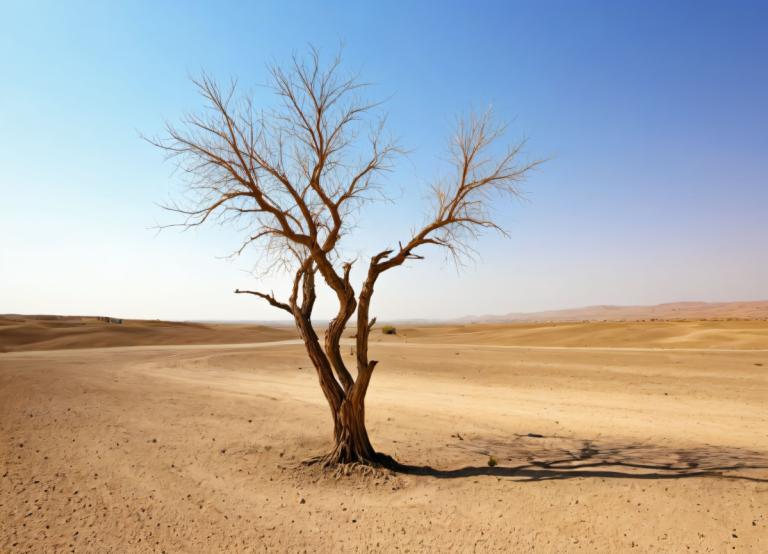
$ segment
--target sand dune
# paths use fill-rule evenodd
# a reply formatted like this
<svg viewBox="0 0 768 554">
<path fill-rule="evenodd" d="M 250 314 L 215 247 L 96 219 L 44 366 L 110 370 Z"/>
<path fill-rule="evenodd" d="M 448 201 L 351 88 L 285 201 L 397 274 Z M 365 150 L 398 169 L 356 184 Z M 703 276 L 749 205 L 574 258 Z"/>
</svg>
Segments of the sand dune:
<svg viewBox="0 0 768 554">
<path fill-rule="evenodd" d="M 31 350 L 52 350 L 76 348 L 171 344 L 175 345 L 196 344 L 249 343 L 295 338 L 296 334 L 291 326 L 282 327 L 241 324 L 211 324 L 176 322 L 153 320 L 124 320 L 121 324 L 102 321 L 95 317 L 2 315 L 0 319 L 0 351 Z"/>
<path fill-rule="evenodd" d="M 768 347 L 768 321 L 724 320 L 629 322 L 520 323 L 402 326 L 396 336 L 387 336 L 375 331 L 371 340 L 382 342 L 438 342 L 442 344 L 468 344 L 510 346 L 582 347 L 625 348 L 629 347 L 658 348 L 759 349 Z M 235 344 L 288 340 L 298 337 L 291 326 L 273 326 L 246 324 L 213 324 L 136 320 L 125 320 L 122 324 L 106 323 L 92 317 L 18 316 L 0 316 L 0 351 L 47 350 L 147 345 Z M 354 334 L 351 329 L 346 336 Z"/>
<path fill-rule="evenodd" d="M 223 552 L 731 552 L 766 552 L 768 520 L 768 353 L 763 351 L 653 350 L 583 350 L 571 348 L 508 349 L 492 345 L 511 338 L 508 325 L 478 330 L 423 328 L 372 345 L 372 355 L 380 360 L 367 403 L 367 418 L 374 446 L 415 467 L 408 474 L 332 479 L 301 467 L 300 460 L 327 449 L 331 418 L 301 344 L 174 346 L 14 352 L 0 354 L 0 552 Z M 569 333 L 592 335 L 593 327 L 556 327 L 550 336 L 537 328 L 527 331 L 563 345 Z M 610 328 L 610 343 L 622 343 L 620 328 Z M 495 468 L 487 465 L 490 455 L 500 462 Z"/>
<path fill-rule="evenodd" d="M 541 322 L 558 321 L 620 321 L 657 319 L 662 320 L 697 319 L 768 319 L 768 301 L 710 303 L 706 302 L 684 302 L 668 303 L 649 306 L 624 306 L 604 305 L 592 306 L 570 309 L 525 313 L 511 313 L 499 315 L 467 316 L 461 321 L 472 322 L 535 321 Z"/>
<path fill-rule="evenodd" d="M 621 348 L 634 347 L 646 348 L 763 349 L 768 348 L 768 321 L 727 321 L 705 320 L 701 321 L 612 322 L 540 323 L 509 323 L 423 326 L 398 328 L 398 334 L 394 337 L 375 335 L 374 340 L 395 342 L 402 341 L 427 343 L 437 341 L 444 344 L 469 344 L 511 346 L 585 347 Z"/>
</svg>

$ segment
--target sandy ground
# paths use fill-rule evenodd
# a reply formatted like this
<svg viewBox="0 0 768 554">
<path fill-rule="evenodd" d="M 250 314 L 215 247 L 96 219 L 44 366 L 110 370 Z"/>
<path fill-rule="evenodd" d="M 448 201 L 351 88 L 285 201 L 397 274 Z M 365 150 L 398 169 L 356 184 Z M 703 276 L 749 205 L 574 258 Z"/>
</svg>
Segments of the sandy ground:
<svg viewBox="0 0 768 554">
<path fill-rule="evenodd" d="M 299 461 L 324 450 L 329 440 L 330 416 L 301 346 L 290 341 L 232 345 L 151 346 L 8 352 L 0 355 L 0 552 L 642 552 L 767 552 L 768 541 L 768 347 L 761 334 L 737 341 L 719 325 L 680 329 L 670 349 L 670 335 L 645 337 L 643 346 L 621 338 L 639 331 L 620 327 L 602 335 L 603 347 L 567 343 L 568 336 L 590 334 L 575 326 L 551 344 L 519 345 L 495 326 L 488 331 L 426 328 L 372 345 L 379 360 L 368 401 L 369 428 L 374 446 L 417 468 L 406 474 L 333 478 L 300 466 Z M 499 461 L 496 467 L 487 466 L 490 455 Z"/>
<path fill-rule="evenodd" d="M 157 320 L 124 320 L 120 324 L 101 321 L 95 317 L 67 316 L 33 316 L 0 314 L 0 353 L 23 350 L 52 350 L 80 348 L 150 345 L 226 344 L 259 342 L 290 339 L 298 336 L 292 326 L 270 326 L 247 324 L 227 324 L 184 322 L 173 322 Z"/>
<path fill-rule="evenodd" d="M 462 318 L 466 321 L 504 322 L 521 321 L 610 321 L 667 320 L 691 319 L 698 320 L 733 319 L 768 320 L 768 301 L 714 302 L 677 302 L 654 305 L 628 306 L 603 305 L 530 313 L 511 313 L 503 315 L 471 316 Z"/>
</svg>

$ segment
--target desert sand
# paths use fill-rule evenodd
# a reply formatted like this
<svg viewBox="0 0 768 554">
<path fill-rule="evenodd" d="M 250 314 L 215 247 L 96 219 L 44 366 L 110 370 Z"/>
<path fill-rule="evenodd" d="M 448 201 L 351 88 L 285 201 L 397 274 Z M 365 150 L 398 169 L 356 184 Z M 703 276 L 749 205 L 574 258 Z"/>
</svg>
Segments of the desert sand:
<svg viewBox="0 0 768 554">
<path fill-rule="evenodd" d="M 375 333 L 371 351 L 379 361 L 367 401 L 367 420 L 373 445 L 412 467 L 408 472 L 334 477 L 299 462 L 326 449 L 332 422 L 312 369 L 291 328 L 125 322 L 122 326 L 85 322 L 78 333 L 68 326 L 18 318 L 0 329 L 0 505 L 0 552 L 767 552 L 768 541 L 768 321 L 726 321 L 470 325 L 403 327 L 394 338 Z"/>
<path fill-rule="evenodd" d="M 642 305 L 629 306 L 601 305 L 576 308 L 528 313 L 510 313 L 502 315 L 469 316 L 461 319 L 467 322 L 503 322 L 526 321 L 540 322 L 545 321 L 618 321 L 695 319 L 700 320 L 726 319 L 768 320 L 768 301 L 743 301 L 741 302 L 675 302 L 648 306 Z"/>
<path fill-rule="evenodd" d="M 169 344 L 175 345 L 248 343 L 295 338 L 297 334 L 292 326 L 275 326 L 186 322 L 173 322 L 157 320 L 126 320 L 119 324 L 100 321 L 97 317 L 55 316 L 0 315 L 0 352 L 18 350 L 57 350 L 62 349 Z"/>
</svg>

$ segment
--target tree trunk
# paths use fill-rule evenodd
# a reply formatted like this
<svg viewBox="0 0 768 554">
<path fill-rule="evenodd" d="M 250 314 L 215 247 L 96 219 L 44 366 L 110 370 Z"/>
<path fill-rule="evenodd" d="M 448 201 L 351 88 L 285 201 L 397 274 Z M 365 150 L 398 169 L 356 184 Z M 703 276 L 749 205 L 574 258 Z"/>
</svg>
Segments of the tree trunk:
<svg viewBox="0 0 768 554">
<path fill-rule="evenodd" d="M 320 386 L 329 405 L 334 425 L 334 442 L 331 450 L 328 454 L 307 461 L 320 463 L 325 467 L 353 464 L 373 466 L 392 466 L 395 462 L 389 456 L 378 454 L 370 443 L 365 423 L 365 398 L 373 369 L 377 362 L 367 360 L 367 341 L 369 330 L 367 323 L 367 308 L 372 285 L 365 288 L 370 292 L 364 298 L 366 324 L 363 332 L 362 357 L 358 354 L 358 374 L 356 379 L 352 379 L 340 354 L 340 341 L 345 325 L 357 304 L 353 295 L 340 296 L 342 307 L 337 318 L 332 321 L 326 333 L 325 351 L 321 346 L 310 319 L 311 310 L 315 299 L 313 272 L 302 269 L 297 275 L 291 300 L 291 311 L 310 359 L 316 370 Z M 299 283 L 303 277 L 303 300 L 300 307 L 297 302 Z M 345 284 L 351 265 L 345 267 Z M 344 288 L 345 295 L 350 292 Z"/>
<path fill-rule="evenodd" d="M 321 347 L 317 336 L 308 318 L 296 310 L 294 316 L 307 352 L 316 370 L 321 388 L 328 402 L 334 425 L 334 443 L 330 453 L 309 461 L 319 462 L 328 467 L 343 464 L 357 463 L 367 465 L 379 465 L 389 457 L 378 455 L 370 443 L 365 424 L 364 398 L 367 387 L 368 378 L 364 378 L 345 391 L 338 383 L 334 377 L 328 357 Z"/>
<path fill-rule="evenodd" d="M 323 458 L 323 464 L 327 466 L 341 464 L 358 463 L 368 465 L 378 465 L 379 456 L 375 451 L 370 442 L 365 424 L 365 413 L 362 399 L 358 400 L 348 398 L 343 401 L 335 417 L 334 446 L 330 453 Z"/>
</svg>

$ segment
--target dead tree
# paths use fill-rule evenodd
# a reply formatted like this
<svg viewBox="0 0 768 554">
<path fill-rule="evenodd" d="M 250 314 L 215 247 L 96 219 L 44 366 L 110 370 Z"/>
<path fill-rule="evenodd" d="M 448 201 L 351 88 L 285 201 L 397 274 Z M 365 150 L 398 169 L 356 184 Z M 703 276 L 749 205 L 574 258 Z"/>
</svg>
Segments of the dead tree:
<svg viewBox="0 0 768 554">
<path fill-rule="evenodd" d="M 368 341 L 374 321 L 370 315 L 371 300 L 380 275 L 409 261 L 422 259 L 422 250 L 429 245 L 442 248 L 458 259 L 467 252 L 468 241 L 487 228 L 501 231 L 488 208 L 498 196 L 518 195 L 517 185 L 538 162 L 518 163 L 522 143 L 495 154 L 491 151 L 506 129 L 494 124 L 490 112 L 460 121 L 450 144 L 452 175 L 432 186 L 433 209 L 427 222 L 406 240 L 372 255 L 358 293 L 349 278 L 353 263 L 341 250 L 343 236 L 351 230 L 350 218 L 369 197 L 378 177 L 389 170 L 400 150 L 395 142 L 384 139 L 383 124 L 375 125 L 366 142 L 359 139 L 361 125 L 369 118 L 375 105 L 360 99 L 364 84 L 353 77 L 343 77 L 338 57 L 325 66 L 314 49 L 306 59 L 294 58 L 288 68 L 271 67 L 271 85 L 279 101 L 274 109 L 259 109 L 251 96 L 238 96 L 235 82 L 223 88 L 206 75 L 194 82 L 207 104 L 204 112 L 186 116 L 180 126 L 168 125 L 166 137 L 150 141 L 176 160 L 188 178 L 188 202 L 166 207 L 185 216 L 181 226 L 198 226 L 212 218 L 246 223 L 251 231 L 237 253 L 254 244 L 273 267 L 288 269 L 293 276 L 291 296 L 283 301 L 266 291 L 239 290 L 235 293 L 253 295 L 290 314 L 297 327 L 330 408 L 334 429 L 333 449 L 320 460 L 327 465 L 351 463 L 386 464 L 392 460 L 374 451 L 365 426 L 365 398 L 377 361 L 368 358 Z M 311 323 L 318 275 L 335 294 L 339 306 L 321 341 Z M 355 376 L 348 368 L 341 353 L 342 333 L 355 316 Z M 354 163 L 364 142 L 367 157 Z"/>
</svg>

